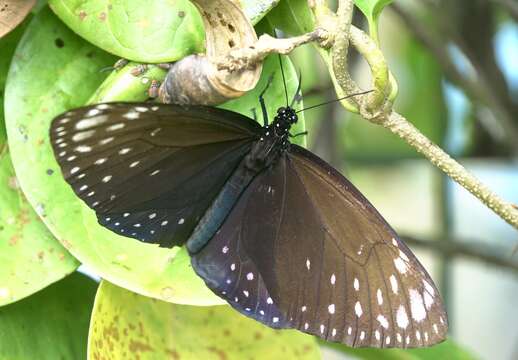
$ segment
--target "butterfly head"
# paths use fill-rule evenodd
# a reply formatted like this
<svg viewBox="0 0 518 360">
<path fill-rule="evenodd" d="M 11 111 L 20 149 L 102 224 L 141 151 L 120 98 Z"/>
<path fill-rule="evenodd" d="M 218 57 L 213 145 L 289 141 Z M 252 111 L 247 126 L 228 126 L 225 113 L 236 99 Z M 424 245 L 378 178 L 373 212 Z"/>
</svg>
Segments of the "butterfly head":
<svg viewBox="0 0 518 360">
<path fill-rule="evenodd" d="M 281 107 L 277 110 L 277 114 L 274 119 L 274 122 L 279 124 L 279 126 L 285 129 L 289 130 L 291 126 L 297 122 L 298 121 L 298 117 L 295 110 L 288 106 L 286 107 Z"/>
</svg>

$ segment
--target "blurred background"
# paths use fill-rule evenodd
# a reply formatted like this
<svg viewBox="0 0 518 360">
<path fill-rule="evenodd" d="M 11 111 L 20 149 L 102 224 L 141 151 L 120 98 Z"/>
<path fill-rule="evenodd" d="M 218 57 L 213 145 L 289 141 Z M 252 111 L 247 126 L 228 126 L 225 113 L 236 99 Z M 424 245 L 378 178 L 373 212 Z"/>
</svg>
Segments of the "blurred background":
<svg viewBox="0 0 518 360">
<path fill-rule="evenodd" d="M 453 337 L 482 359 L 518 359 L 518 256 L 512 253 L 518 243 L 518 232 L 487 209 L 465 190 L 447 178 L 402 141 L 384 129 L 368 123 L 345 112 L 339 103 L 311 110 L 306 113 L 310 148 L 345 173 L 407 241 L 438 284 L 447 305 Z M 431 139 L 456 158 L 499 194 L 510 201 L 518 203 L 518 2 L 511 0 L 423 0 L 417 1 L 399 0 L 387 7 L 381 16 L 380 31 L 381 45 L 401 89 L 394 107 Z M 309 47 L 297 49 L 293 62 L 302 70 L 305 107 L 334 99 L 335 95 L 325 68 L 314 51 Z M 369 88 L 370 79 L 367 64 L 353 51 L 349 56 L 355 78 L 365 90 Z M 354 22 L 365 29 L 362 16 L 357 12 Z M 328 353 L 328 359 L 340 359 L 343 355 Z"/>
</svg>

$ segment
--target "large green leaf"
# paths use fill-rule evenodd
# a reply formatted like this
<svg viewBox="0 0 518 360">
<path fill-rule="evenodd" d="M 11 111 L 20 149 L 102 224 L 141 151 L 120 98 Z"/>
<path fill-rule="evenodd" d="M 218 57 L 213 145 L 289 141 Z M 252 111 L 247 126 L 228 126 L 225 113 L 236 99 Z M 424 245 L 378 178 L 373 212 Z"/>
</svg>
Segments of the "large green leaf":
<svg viewBox="0 0 518 360">
<path fill-rule="evenodd" d="M 60 279 L 74 270 L 78 264 L 75 260 L 50 233 L 25 198 L 18 186 L 8 149 L 4 123 L 3 100 L 3 91 L 0 91 L 0 203 L 2 207 L 0 213 L 0 306 L 16 301 L 29 295 Z M 23 33 L 24 25 L 0 40 L 0 88 L 4 89 L 9 63 L 18 41 Z"/>
<path fill-rule="evenodd" d="M 7 91 L 7 106 L 11 109 L 26 107 L 23 113 L 11 111 L 8 119 L 9 139 L 21 184 L 33 205 L 42 204 L 45 210 L 44 220 L 55 235 L 79 260 L 89 266 L 100 275 L 114 283 L 142 294 L 173 302 L 204 305 L 209 305 L 223 302 L 206 288 L 203 282 L 192 270 L 189 257 L 184 249 L 163 249 L 119 236 L 97 224 L 95 214 L 77 198 L 60 174 L 48 140 L 48 128 L 53 117 L 65 110 L 85 103 L 99 83 L 100 77 L 98 70 L 106 64 L 97 63 L 77 66 L 87 59 L 83 55 L 93 50 L 90 46 L 65 28 L 47 10 L 31 26 L 18 51 L 19 60 L 11 70 Z M 134 101 L 145 99 L 145 91 L 135 91 L 127 82 L 128 78 L 122 75 L 119 79 L 131 88 L 127 93 L 104 88 L 100 101 L 110 101 L 112 96 L 120 100 Z M 275 77 L 275 82 L 265 96 L 270 109 L 274 109 L 285 104 L 284 97 L 277 96 L 283 87 L 279 72 Z M 235 102 L 232 108 L 249 113 L 251 107 L 258 107 L 258 96 L 271 72 L 265 70 L 259 86 L 248 94 L 250 105 L 239 107 L 240 102 Z M 53 45 L 56 36 L 63 38 L 65 43 L 77 46 L 73 53 L 63 56 L 60 49 Z M 288 78 L 288 93 L 294 94 L 297 84 L 295 72 L 289 62 L 285 61 Z M 57 170 L 54 176 L 35 176 L 35 174 L 45 174 L 48 169 Z M 43 76 L 36 76 L 42 63 L 47 62 Z M 111 88 L 118 88 L 119 82 L 109 79 Z M 65 85 L 69 88 L 66 93 L 59 90 Z M 267 69 L 276 66 L 272 60 Z M 20 84 L 31 84 L 30 88 Z M 138 82 L 142 78 L 134 78 Z"/>
<path fill-rule="evenodd" d="M 53 233 L 69 251 L 104 277 L 133 290 L 171 301 L 211 304 L 219 301 L 190 269 L 188 255 L 179 249 L 169 250 L 145 245 L 126 238 L 119 237 L 98 225 L 94 214 L 75 195 L 63 179 L 49 143 L 48 131 L 51 120 L 61 112 L 84 104 L 105 77 L 99 70 L 112 63 L 114 59 L 86 42 L 67 29 L 48 9 L 43 9 L 30 25 L 15 54 L 17 60 L 11 66 L 6 89 L 6 102 L 8 134 L 14 164 L 22 187 L 33 206 L 40 209 L 42 218 Z M 174 257 L 179 251 L 181 256 Z"/>
<path fill-rule="evenodd" d="M 21 360 L 36 359 L 40 360 L 75 359 L 86 359 L 88 327 L 89 320 L 93 305 L 95 292 L 97 285 L 94 281 L 78 273 L 76 273 L 30 297 L 19 302 L 0 308 L 0 358 L 7 360 Z"/>
<path fill-rule="evenodd" d="M 141 296 L 104 281 L 100 285 L 96 298 L 90 328 L 88 354 L 88 359 L 141 359 L 194 359 L 227 359 L 319 359 L 319 351 L 314 338 L 296 331 L 276 331 L 243 316 L 228 306 L 200 307 L 170 304 Z"/>
<path fill-rule="evenodd" d="M 118 56 L 140 62 L 154 63 L 175 61 L 189 54 L 203 51 L 204 43 L 204 34 L 203 23 L 197 9 L 187 0 L 168 1 L 164 0 L 145 2 L 137 0 L 124 0 L 115 2 L 108 0 L 94 0 L 90 1 L 74 0 L 50 0 L 49 3 L 54 12 L 75 32 L 92 43 L 109 52 Z M 271 8 L 278 3 L 274 0 L 247 0 L 242 3 L 245 13 L 254 25 L 265 16 Z"/>
<path fill-rule="evenodd" d="M 181 0 L 173 1 L 163 0 L 143 2 L 139 0 L 124 0 L 120 1 L 98 0 L 87 1 L 79 0 L 50 0 L 49 4 L 54 12 L 75 32 L 85 39 L 105 50 L 120 57 L 142 62 L 162 62 L 175 61 L 191 53 L 203 51 L 204 36 L 203 23 L 197 9 L 187 0 Z"/>
</svg>

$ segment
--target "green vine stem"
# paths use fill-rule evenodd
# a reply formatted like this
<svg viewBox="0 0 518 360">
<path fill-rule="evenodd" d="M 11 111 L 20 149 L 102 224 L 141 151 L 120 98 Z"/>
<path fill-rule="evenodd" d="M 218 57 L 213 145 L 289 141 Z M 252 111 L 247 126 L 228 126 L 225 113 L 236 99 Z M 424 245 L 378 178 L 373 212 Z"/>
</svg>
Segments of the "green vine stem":
<svg viewBox="0 0 518 360">
<path fill-rule="evenodd" d="M 460 164 L 425 136 L 401 115 L 392 110 L 391 94 L 389 72 L 384 56 L 375 41 L 360 30 L 351 25 L 349 33 L 349 41 L 365 58 L 370 66 L 373 77 L 374 92 L 370 94 L 356 97 L 362 117 L 371 122 L 382 126 L 405 141 L 417 151 L 425 156 L 430 162 L 471 193 L 508 223 L 518 229 L 518 209 L 512 204 L 505 201 L 469 172 Z M 332 74 L 341 74 L 336 80 L 341 92 L 351 93 L 351 89 L 355 91 L 357 87 L 350 82 L 350 76 L 342 75 L 348 73 L 346 61 L 333 61 Z M 351 14 L 346 11 L 340 11 L 340 8 L 350 10 L 351 0 L 339 0 L 339 11 L 337 11 L 337 23 L 348 23 Z M 316 8 L 326 6 L 321 0 L 317 3 L 310 0 L 309 2 L 318 23 L 322 23 L 318 18 L 319 14 L 327 12 Z M 342 48 L 346 42 L 342 41 L 337 44 L 338 48 L 332 49 L 333 56 L 347 56 L 347 49 Z M 334 33 L 335 39 L 344 35 Z M 326 29 L 332 34 L 333 29 Z"/>
</svg>

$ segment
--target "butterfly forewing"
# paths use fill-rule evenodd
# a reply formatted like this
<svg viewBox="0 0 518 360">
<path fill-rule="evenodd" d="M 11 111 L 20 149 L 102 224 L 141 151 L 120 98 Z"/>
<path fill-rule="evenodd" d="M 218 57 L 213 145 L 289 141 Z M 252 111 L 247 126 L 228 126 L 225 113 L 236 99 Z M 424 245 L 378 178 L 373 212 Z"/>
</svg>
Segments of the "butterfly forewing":
<svg viewBox="0 0 518 360">
<path fill-rule="evenodd" d="M 444 340 L 447 327 L 443 305 L 433 282 L 421 265 L 374 208 L 346 179 L 317 157 L 293 144 L 290 152 L 280 158 L 277 164 L 256 177 L 219 231 L 206 247 L 193 256 L 193 266 L 215 292 L 226 299 L 238 310 L 266 324 L 300 329 L 328 340 L 342 342 L 352 346 L 397 347 L 413 347 L 433 344 Z"/>
<path fill-rule="evenodd" d="M 95 210 L 101 224 L 122 235 L 170 247 L 186 240 L 209 205 L 242 158 L 249 150 L 252 142 L 260 128 L 256 123 L 235 113 L 202 107 L 189 108 L 151 104 L 116 103 L 96 105 L 74 110 L 61 115 L 53 121 L 51 129 L 51 142 L 65 178 L 72 186 L 77 195 Z"/>
</svg>

